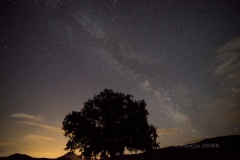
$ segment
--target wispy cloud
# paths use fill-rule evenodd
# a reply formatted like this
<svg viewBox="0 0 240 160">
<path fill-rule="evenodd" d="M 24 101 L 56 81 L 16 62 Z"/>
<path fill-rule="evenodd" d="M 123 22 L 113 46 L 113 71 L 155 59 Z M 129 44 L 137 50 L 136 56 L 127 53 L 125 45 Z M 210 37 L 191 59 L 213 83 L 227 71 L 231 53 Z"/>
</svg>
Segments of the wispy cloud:
<svg viewBox="0 0 240 160">
<path fill-rule="evenodd" d="M 36 126 L 43 128 L 48 130 L 57 132 L 62 133 L 64 132 L 60 129 L 62 128 L 58 128 L 47 125 L 42 124 L 38 123 L 26 122 L 17 121 L 18 124 L 22 124 Z"/>
<path fill-rule="evenodd" d="M 16 143 L 10 142 L 0 142 L 0 146 L 5 146 L 14 145 Z"/>
<path fill-rule="evenodd" d="M 239 96 L 240 98 L 240 42 L 240 37 L 238 37 L 233 39 L 225 45 L 217 50 L 217 56 L 216 61 L 212 66 L 212 74 L 215 79 L 219 80 L 219 85 L 214 95 L 214 100 L 209 104 L 209 108 L 215 108 L 220 111 L 221 111 L 221 116 L 217 115 L 216 120 L 221 123 L 240 123 L 240 110 L 239 106 L 240 102 Z"/>
<path fill-rule="evenodd" d="M 44 136 L 38 135 L 28 135 L 24 137 L 28 139 L 41 140 L 50 140 L 48 141 L 53 140 L 55 139 L 53 138 Z"/>
<path fill-rule="evenodd" d="M 228 111 L 227 115 L 222 119 L 218 118 L 219 122 L 226 123 L 230 122 L 231 124 L 231 122 L 235 123 L 240 124 L 240 108 L 235 108 L 233 109 L 229 111 Z"/>
<path fill-rule="evenodd" d="M 168 135 L 166 136 L 171 136 L 175 134 L 183 132 L 182 131 L 182 129 L 180 128 L 167 128 L 165 129 L 157 129 L 157 133 L 159 137 L 162 137 Z"/>
<path fill-rule="evenodd" d="M 16 114 L 11 114 L 10 117 L 17 118 L 22 118 L 36 121 L 43 121 L 44 120 L 43 117 L 30 115 L 22 113 L 14 113 Z"/>
</svg>

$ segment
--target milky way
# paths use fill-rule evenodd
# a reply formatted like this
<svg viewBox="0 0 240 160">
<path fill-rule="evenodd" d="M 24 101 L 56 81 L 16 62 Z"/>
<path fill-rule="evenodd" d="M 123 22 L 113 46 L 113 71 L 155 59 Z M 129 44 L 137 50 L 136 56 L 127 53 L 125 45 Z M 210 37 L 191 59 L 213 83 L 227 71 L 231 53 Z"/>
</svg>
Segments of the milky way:
<svg viewBox="0 0 240 160">
<path fill-rule="evenodd" d="M 240 61 L 239 57 L 240 41 L 240 15 L 238 3 L 223 1 L 176 1 L 141 0 L 107 0 L 101 1 L 93 0 L 71 1 L 55 0 L 39 0 L 27 2 L 14 0 L 0 2 L 1 9 L 0 62 L 0 156 L 6 156 L 15 152 L 24 153 L 38 157 L 55 157 L 63 155 L 66 141 L 61 130 L 63 119 L 68 112 L 81 110 L 84 102 L 107 87 L 114 91 L 133 95 L 135 100 L 145 99 L 149 113 L 148 121 L 157 127 L 161 147 L 198 140 L 203 138 L 235 134 L 239 134 L 240 124 L 240 110 L 239 105 Z"/>
</svg>

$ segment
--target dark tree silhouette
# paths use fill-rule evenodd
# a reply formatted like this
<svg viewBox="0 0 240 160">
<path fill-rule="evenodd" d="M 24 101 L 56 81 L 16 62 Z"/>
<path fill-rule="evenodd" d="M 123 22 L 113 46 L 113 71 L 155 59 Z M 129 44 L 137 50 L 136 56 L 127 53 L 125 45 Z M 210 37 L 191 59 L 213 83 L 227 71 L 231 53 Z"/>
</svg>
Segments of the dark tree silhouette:
<svg viewBox="0 0 240 160">
<path fill-rule="evenodd" d="M 156 127 L 148 124 L 147 117 L 149 113 L 146 109 L 146 104 L 144 100 L 138 101 L 133 101 L 133 96 L 129 94 L 125 95 L 122 93 L 116 93 L 108 89 L 106 89 L 98 95 L 94 95 L 93 99 L 90 99 L 84 103 L 84 108 L 80 112 L 72 111 L 72 113 L 67 114 L 63 122 L 64 135 L 69 138 L 65 150 L 75 151 L 78 148 L 82 154 L 82 156 L 87 157 L 101 156 L 101 158 L 112 157 L 119 155 L 123 155 L 125 148 L 131 152 L 143 151 L 144 152 L 159 148 L 159 145 L 156 141 L 157 136 Z"/>
</svg>

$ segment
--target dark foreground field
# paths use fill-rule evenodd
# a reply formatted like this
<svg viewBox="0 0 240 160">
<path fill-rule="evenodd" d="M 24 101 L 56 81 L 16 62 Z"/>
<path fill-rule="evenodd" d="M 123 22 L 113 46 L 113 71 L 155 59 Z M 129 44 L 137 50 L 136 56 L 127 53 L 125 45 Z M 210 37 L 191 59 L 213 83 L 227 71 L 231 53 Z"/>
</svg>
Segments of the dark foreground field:
<svg viewBox="0 0 240 160">
<path fill-rule="evenodd" d="M 146 153 L 134 155 L 126 155 L 114 158 L 109 158 L 112 160 L 160 160 L 179 159 L 184 159 L 182 160 L 190 159 L 201 160 L 224 159 L 230 159 L 228 160 L 235 159 L 240 159 L 240 135 L 237 135 L 233 136 L 229 136 L 206 139 L 200 142 L 194 144 L 190 144 L 182 146 L 175 147 L 171 147 L 160 149 L 153 151 L 150 153 Z"/>
<path fill-rule="evenodd" d="M 134 155 L 126 155 L 113 158 L 108 158 L 108 160 L 159 160 L 184 159 L 207 160 L 229 159 L 230 160 L 234 159 L 239 160 L 240 158 L 240 135 L 235 135 L 233 136 L 227 136 L 208 139 L 206 139 L 202 141 L 197 143 L 174 147 L 170 147 L 156 150 L 149 153 L 138 154 Z M 57 158 L 53 159 L 45 158 L 36 158 L 30 157 L 26 155 L 16 154 L 6 157 L 0 158 L 0 160 L 65 160 L 69 159 L 76 160 L 76 155 L 71 156 L 71 157 L 67 155 Z"/>
</svg>

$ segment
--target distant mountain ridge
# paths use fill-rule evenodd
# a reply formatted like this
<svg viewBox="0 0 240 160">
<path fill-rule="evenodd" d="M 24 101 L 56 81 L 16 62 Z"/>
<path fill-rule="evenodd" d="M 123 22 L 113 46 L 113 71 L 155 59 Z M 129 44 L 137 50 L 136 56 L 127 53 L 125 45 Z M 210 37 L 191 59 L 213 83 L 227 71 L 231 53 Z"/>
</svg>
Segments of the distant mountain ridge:
<svg viewBox="0 0 240 160">
<path fill-rule="evenodd" d="M 36 160 L 34 159 L 41 160 L 52 160 L 48 158 L 34 158 L 30 156 L 23 154 L 16 153 L 7 157 L 0 157 L 0 160 Z"/>
<path fill-rule="evenodd" d="M 6 157 L 10 160 L 11 160 L 14 159 L 12 160 L 19 159 L 20 158 L 25 160 L 29 160 L 33 159 L 33 158 L 27 155 L 23 154 L 16 153 L 12 155 L 11 155 L 8 157 Z"/>
<path fill-rule="evenodd" d="M 236 160 L 240 159 L 240 135 L 232 135 L 230 136 L 226 136 L 206 139 L 196 143 L 183 145 L 173 146 L 165 148 L 155 150 L 151 152 L 132 155 L 125 155 L 112 158 L 108 158 L 107 160 L 152 160 L 171 159 L 182 159 L 186 160 L 191 159 L 199 160 L 206 159 L 210 160 L 227 159 L 236 159 Z M 51 159 L 49 158 L 34 158 L 27 155 L 17 153 L 9 156 L 0 158 L 0 160 L 80 160 L 76 154 L 70 152 L 60 157 Z"/>
<path fill-rule="evenodd" d="M 78 155 L 74 153 L 69 152 L 67 153 L 66 154 L 62 156 L 57 158 L 57 160 L 80 160 L 80 158 L 78 158 Z"/>
<path fill-rule="evenodd" d="M 69 152 L 64 155 L 60 157 L 56 158 L 34 158 L 30 156 L 23 154 L 16 153 L 7 157 L 0 157 L 0 160 L 81 160 L 78 157 L 78 155 L 74 153 Z"/>
</svg>

